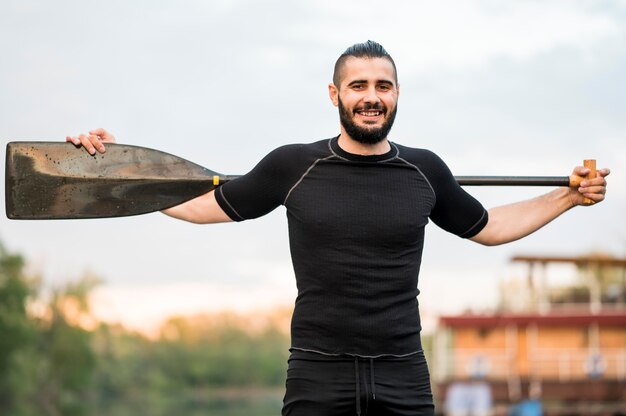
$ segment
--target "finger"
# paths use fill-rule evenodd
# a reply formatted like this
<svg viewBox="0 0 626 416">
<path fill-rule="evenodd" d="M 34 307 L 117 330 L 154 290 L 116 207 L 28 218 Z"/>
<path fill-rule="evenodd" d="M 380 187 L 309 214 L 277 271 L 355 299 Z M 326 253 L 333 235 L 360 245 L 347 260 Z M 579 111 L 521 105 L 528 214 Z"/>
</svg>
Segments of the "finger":
<svg viewBox="0 0 626 416">
<path fill-rule="evenodd" d="M 598 186 L 594 186 L 582 187 L 578 189 L 579 192 L 583 198 L 583 202 L 582 205 L 592 205 L 599 202 L 603 201 L 605 199 L 606 189 L 606 185 L 602 185 Z"/>
<path fill-rule="evenodd" d="M 602 201 L 606 198 L 604 194 L 592 193 L 584 193 L 583 196 L 588 200 L 593 201 L 589 204 L 590 203 L 585 203 L 582 205 L 591 205 Z"/>
<path fill-rule="evenodd" d="M 80 142 L 87 152 L 92 155 L 95 155 L 96 151 L 96 149 L 93 144 L 89 137 L 91 136 L 89 136 L 82 134 L 78 136 L 78 138 Z"/>
<path fill-rule="evenodd" d="M 583 166 L 576 166 L 573 171 L 574 174 L 583 177 L 590 173 L 590 169 Z"/>
<path fill-rule="evenodd" d="M 589 172 L 590 174 L 590 169 L 582 166 L 576 166 L 573 171 L 574 174 L 580 176 L 586 176 Z M 604 169 L 599 169 L 596 171 L 598 176 L 602 176 L 603 177 L 607 176 L 611 173 L 610 169 L 606 168 L 602 168 Z"/>
<path fill-rule="evenodd" d="M 606 187 L 604 186 L 593 186 L 589 187 L 583 187 L 579 188 L 579 192 L 584 195 L 591 194 L 603 195 L 606 194 Z"/>
<path fill-rule="evenodd" d="M 106 130 L 102 128 L 99 128 L 89 131 L 90 134 L 99 136 L 102 141 L 104 142 L 108 142 L 113 143 L 116 141 L 115 136 Z"/>
<path fill-rule="evenodd" d="M 66 142 L 70 142 L 74 144 L 75 145 L 81 145 L 81 141 L 77 138 L 79 137 L 66 136 Z"/>
<path fill-rule="evenodd" d="M 582 181 L 581 180 L 580 187 L 582 188 L 586 188 L 590 187 L 599 186 L 606 187 L 607 183 L 603 176 L 598 176 L 598 177 L 591 179 L 586 179 Z"/>
<path fill-rule="evenodd" d="M 88 138 L 91 143 L 96 150 L 101 153 L 104 153 L 106 150 L 104 145 L 100 137 L 96 135 L 89 135 Z"/>
</svg>

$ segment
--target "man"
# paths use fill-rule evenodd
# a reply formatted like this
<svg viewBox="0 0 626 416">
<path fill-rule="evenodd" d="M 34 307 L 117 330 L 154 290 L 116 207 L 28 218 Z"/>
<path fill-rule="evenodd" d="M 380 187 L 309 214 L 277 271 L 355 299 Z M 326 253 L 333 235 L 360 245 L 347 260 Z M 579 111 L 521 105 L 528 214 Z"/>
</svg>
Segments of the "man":
<svg viewBox="0 0 626 416">
<path fill-rule="evenodd" d="M 503 244 L 528 235 L 574 206 L 586 204 L 585 197 L 594 203 L 604 200 L 608 170 L 599 170 L 597 178 L 584 180 L 578 189 L 560 188 L 538 198 L 486 211 L 483 206 L 461 188 L 441 159 L 428 150 L 408 148 L 389 141 L 387 137 L 396 115 L 399 89 L 394 61 L 380 44 L 370 41 L 349 47 L 336 62 L 332 85 L 328 86 L 331 102 L 339 109 L 340 135 L 313 143 L 282 146 L 270 153 L 249 173 L 202 196 L 164 211 L 166 215 L 196 223 L 239 221 L 259 217 L 284 204 L 287 210 L 291 253 L 297 281 L 298 295 L 292 320 L 292 342 L 283 411 L 283 415 L 432 415 L 434 411 L 428 371 L 421 346 L 417 286 L 425 226 L 429 219 L 445 230 L 485 245 Z M 114 136 L 99 128 L 86 135 L 66 138 L 92 153 L 105 151 L 103 143 L 114 141 Z M 573 173 L 583 177 L 589 170 L 577 166 Z"/>
</svg>

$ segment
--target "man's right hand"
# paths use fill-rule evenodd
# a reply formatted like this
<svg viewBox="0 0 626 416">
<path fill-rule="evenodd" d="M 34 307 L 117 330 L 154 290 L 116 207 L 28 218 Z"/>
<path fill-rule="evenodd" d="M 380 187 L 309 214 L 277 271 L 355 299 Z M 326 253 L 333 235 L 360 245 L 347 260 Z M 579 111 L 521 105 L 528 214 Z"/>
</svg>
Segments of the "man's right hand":
<svg viewBox="0 0 626 416">
<path fill-rule="evenodd" d="M 99 128 L 88 132 L 90 134 L 81 134 L 77 136 L 67 136 L 65 141 L 71 142 L 75 145 L 80 146 L 82 145 L 91 155 L 95 155 L 96 151 L 102 153 L 106 151 L 104 143 L 115 143 L 116 140 L 114 135 L 102 128 Z"/>
</svg>

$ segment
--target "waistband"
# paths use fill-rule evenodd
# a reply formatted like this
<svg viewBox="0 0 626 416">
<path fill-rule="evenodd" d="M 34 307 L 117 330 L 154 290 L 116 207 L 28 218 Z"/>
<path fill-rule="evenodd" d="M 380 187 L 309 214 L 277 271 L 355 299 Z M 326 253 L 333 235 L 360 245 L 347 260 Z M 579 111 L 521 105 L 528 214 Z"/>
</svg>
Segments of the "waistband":
<svg viewBox="0 0 626 416">
<path fill-rule="evenodd" d="M 366 357 L 347 354 L 331 355 L 318 352 L 291 348 L 289 359 L 312 361 L 335 362 L 354 362 L 355 386 L 355 404 L 357 416 L 361 415 L 361 373 L 360 368 L 361 364 L 369 365 L 369 370 L 370 376 L 368 380 L 363 380 L 364 386 L 369 381 L 370 387 L 370 392 L 365 395 L 368 401 L 371 393 L 371 400 L 376 400 L 375 373 L 375 362 L 379 363 L 404 361 L 412 359 L 415 355 L 424 353 L 422 349 L 407 355 L 399 356 L 389 355 L 385 355 L 374 357 Z"/>
<path fill-rule="evenodd" d="M 366 355 L 350 354 L 346 353 L 340 354 L 332 354 L 324 352 L 294 347 L 289 348 L 291 354 L 289 358 L 306 359 L 316 361 L 337 360 L 339 361 L 352 360 L 356 357 L 362 359 L 387 360 L 399 360 L 417 355 L 418 354 L 423 353 L 423 349 L 419 349 L 415 351 L 402 355 L 384 354 L 372 356 Z"/>
</svg>

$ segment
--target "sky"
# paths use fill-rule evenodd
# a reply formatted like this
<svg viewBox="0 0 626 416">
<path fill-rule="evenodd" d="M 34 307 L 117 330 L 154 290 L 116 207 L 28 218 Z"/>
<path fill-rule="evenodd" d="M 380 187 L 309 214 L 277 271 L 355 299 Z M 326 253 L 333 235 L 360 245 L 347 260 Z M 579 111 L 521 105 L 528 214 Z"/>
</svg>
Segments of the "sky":
<svg viewBox="0 0 626 416">
<path fill-rule="evenodd" d="M 611 167 L 607 201 L 594 207 L 573 209 L 533 235 L 505 246 L 488 248 L 451 236 L 429 223 L 419 284 L 421 312 L 429 317 L 495 305 L 500 282 L 526 272 L 509 261 L 516 254 L 579 255 L 598 250 L 622 257 L 626 255 L 626 59 L 626 1 L 501 1 L 490 0 L 444 1 L 294 0 L 135 1 L 3 0 L 0 4 L 0 148 L 10 141 L 36 140 L 55 141 L 102 126 L 115 133 L 119 142 L 160 149 L 224 174 L 244 174 L 268 152 L 282 144 L 312 142 L 339 134 L 338 116 L 326 93 L 334 62 L 347 46 L 370 39 L 380 42 L 396 60 L 401 91 L 398 115 L 389 139 L 404 145 L 430 149 L 441 156 L 456 175 L 567 175 L 584 159 L 597 158 L 599 167 Z M 17 221 L 0 214 L 0 240 L 10 250 L 26 256 L 30 272 L 40 274 L 49 288 L 94 272 L 105 282 L 94 292 L 94 310 L 100 317 L 138 328 L 156 324 L 163 316 L 229 309 L 252 311 L 293 304 L 297 292 L 289 255 L 285 210 L 281 207 L 263 218 L 241 223 L 203 226 L 184 223 L 156 213 L 124 218 L 85 220 Z M 547 191 L 541 188 L 468 188 L 487 208 L 533 197 Z"/>
</svg>

